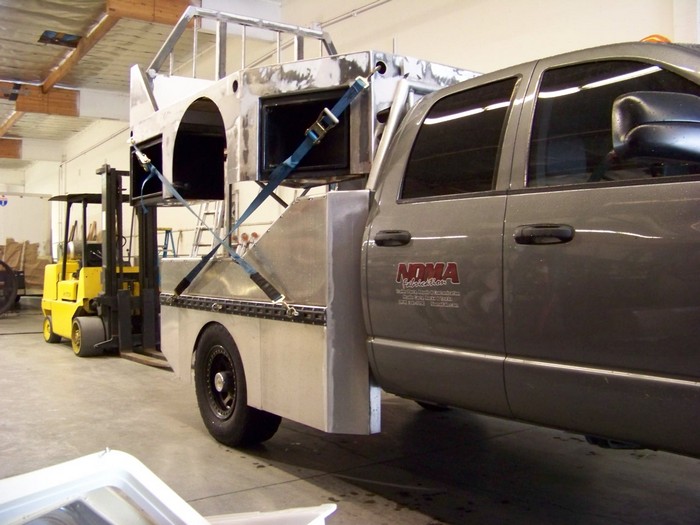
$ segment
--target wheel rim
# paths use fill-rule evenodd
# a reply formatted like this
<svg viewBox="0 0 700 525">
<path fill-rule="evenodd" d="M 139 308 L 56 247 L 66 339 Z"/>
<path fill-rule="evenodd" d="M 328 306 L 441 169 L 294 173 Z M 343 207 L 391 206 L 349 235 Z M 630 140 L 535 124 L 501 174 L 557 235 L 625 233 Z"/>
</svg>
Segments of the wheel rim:
<svg viewBox="0 0 700 525">
<path fill-rule="evenodd" d="M 209 406 L 216 417 L 221 420 L 226 420 L 233 414 L 236 398 L 236 377 L 232 361 L 225 349 L 219 345 L 215 345 L 210 350 L 206 368 L 207 386 L 207 394 Z"/>
<path fill-rule="evenodd" d="M 50 321 L 48 317 L 45 317 L 43 325 L 43 331 L 44 339 L 48 341 L 51 336 L 52 331 L 51 330 L 51 326 Z"/>
<path fill-rule="evenodd" d="M 74 353 L 79 354 L 81 347 L 81 340 L 82 340 L 80 327 L 78 323 L 74 323 L 72 327 L 72 333 L 71 338 L 72 346 Z"/>
</svg>

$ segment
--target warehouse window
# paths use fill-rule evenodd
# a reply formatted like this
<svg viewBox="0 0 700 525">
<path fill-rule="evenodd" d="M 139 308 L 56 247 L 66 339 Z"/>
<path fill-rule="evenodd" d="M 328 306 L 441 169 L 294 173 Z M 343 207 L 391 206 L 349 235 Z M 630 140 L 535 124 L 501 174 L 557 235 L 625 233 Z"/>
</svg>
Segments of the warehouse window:
<svg viewBox="0 0 700 525">
<path fill-rule="evenodd" d="M 539 90 L 531 138 L 527 186 L 531 187 L 567 185 L 594 182 L 648 179 L 661 176 L 699 174 L 700 166 L 681 162 L 655 162 L 643 160 L 631 160 L 612 164 L 604 160 L 612 148 L 611 122 L 613 101 L 620 95 L 636 91 L 666 91 L 700 95 L 700 87 L 688 80 L 652 64 L 629 61 L 604 61 L 552 69 L 545 72 Z"/>
<path fill-rule="evenodd" d="M 516 80 L 512 78 L 467 90 L 439 99 L 430 110 L 422 124 L 409 159 L 401 193 L 401 199 L 411 199 L 489 191 L 494 188 L 503 132 Z"/>
</svg>

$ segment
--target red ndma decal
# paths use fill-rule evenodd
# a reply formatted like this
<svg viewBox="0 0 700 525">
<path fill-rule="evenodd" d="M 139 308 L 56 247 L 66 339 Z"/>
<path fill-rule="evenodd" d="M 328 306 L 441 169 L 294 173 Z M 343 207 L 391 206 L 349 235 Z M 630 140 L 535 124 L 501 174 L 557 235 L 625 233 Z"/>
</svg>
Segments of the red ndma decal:
<svg viewBox="0 0 700 525">
<path fill-rule="evenodd" d="M 399 263 L 396 276 L 396 282 L 401 283 L 405 286 L 443 286 L 449 283 L 454 284 L 459 284 L 458 267 L 455 262 L 443 262 L 421 263 L 414 262 L 412 263 Z"/>
</svg>

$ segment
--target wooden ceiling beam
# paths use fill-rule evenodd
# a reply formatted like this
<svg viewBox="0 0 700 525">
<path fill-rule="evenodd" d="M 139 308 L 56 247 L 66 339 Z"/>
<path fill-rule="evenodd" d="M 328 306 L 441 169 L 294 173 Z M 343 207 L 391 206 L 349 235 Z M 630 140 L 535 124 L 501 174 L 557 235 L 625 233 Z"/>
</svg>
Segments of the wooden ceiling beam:
<svg viewBox="0 0 700 525">
<path fill-rule="evenodd" d="M 22 117 L 24 113 L 16 110 L 10 114 L 0 126 L 0 137 L 3 137 L 7 132 L 14 124 L 16 121 Z"/>
<path fill-rule="evenodd" d="M 15 110 L 21 112 L 26 112 L 41 113 L 68 116 L 79 116 L 79 91 L 62 88 L 54 88 L 48 93 L 43 92 L 41 86 L 26 84 L 21 84 L 5 81 L 0 81 L 0 93 L 3 98 L 7 98 L 15 101 Z"/>
<path fill-rule="evenodd" d="M 10 139 L 0 138 L 0 158 L 7 159 L 20 159 L 22 150 L 22 141 L 17 139 Z"/>
<path fill-rule="evenodd" d="M 126 18 L 171 25 L 175 25 L 186 8 L 191 5 L 201 6 L 201 0 L 107 0 L 106 13 L 85 37 L 80 40 L 76 48 L 69 52 L 59 64 L 49 74 L 40 86 L 25 84 L 18 87 L 13 83 L 0 81 L 0 93 L 11 93 L 15 102 L 15 109 L 4 122 L 0 123 L 0 138 L 4 136 L 17 120 L 26 112 L 35 112 L 68 116 L 79 116 L 79 91 L 53 87 L 68 75 L 71 70 L 116 24 L 120 18 Z M 22 141 L 13 141 L 21 145 Z M 16 146 L 15 143 L 5 147 Z"/>
<path fill-rule="evenodd" d="M 71 51 L 56 68 L 54 68 L 41 85 L 42 92 L 46 93 L 52 89 L 54 85 L 64 78 L 70 71 L 92 48 L 118 21 L 118 17 L 106 14 L 91 30 L 85 37 L 80 40 L 76 48 Z"/>
<path fill-rule="evenodd" d="M 108 15 L 117 17 L 169 25 L 175 25 L 180 18 L 184 10 L 191 5 L 201 6 L 200 0 L 107 0 L 107 4 L 106 11 Z"/>
</svg>

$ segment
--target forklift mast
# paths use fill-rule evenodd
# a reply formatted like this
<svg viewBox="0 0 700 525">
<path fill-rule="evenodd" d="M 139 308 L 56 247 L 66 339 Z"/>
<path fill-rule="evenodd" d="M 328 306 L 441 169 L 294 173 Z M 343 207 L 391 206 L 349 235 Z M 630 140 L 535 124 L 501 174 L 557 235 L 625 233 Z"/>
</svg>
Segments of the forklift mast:
<svg viewBox="0 0 700 525">
<path fill-rule="evenodd" d="M 140 346 L 143 352 L 156 351 L 159 339 L 159 305 L 156 299 L 158 295 L 157 219 L 155 207 L 134 207 L 138 219 L 139 255 L 139 269 L 137 281 L 136 274 L 123 271 L 125 266 L 131 266 L 129 261 L 125 261 L 123 249 L 124 244 L 122 203 L 129 198 L 123 194 L 122 178 L 130 176 L 128 171 L 119 171 L 105 164 L 95 172 L 102 177 L 102 214 L 103 218 L 102 259 L 102 294 L 96 298 L 99 314 L 105 324 L 106 340 L 98 346 L 104 349 L 117 348 L 121 353 L 133 352 L 134 346 Z M 140 334 L 140 340 L 135 340 L 135 336 Z"/>
</svg>

